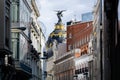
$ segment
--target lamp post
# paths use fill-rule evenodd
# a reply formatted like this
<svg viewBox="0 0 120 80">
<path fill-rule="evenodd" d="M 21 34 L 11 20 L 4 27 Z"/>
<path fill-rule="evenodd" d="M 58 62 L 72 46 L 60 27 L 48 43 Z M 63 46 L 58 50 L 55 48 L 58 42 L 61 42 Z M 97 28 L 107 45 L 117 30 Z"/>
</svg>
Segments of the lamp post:
<svg viewBox="0 0 120 80">
<path fill-rule="evenodd" d="M 10 29 L 13 31 L 11 32 L 19 32 L 27 30 L 26 29 L 26 27 L 14 27 Z"/>
</svg>

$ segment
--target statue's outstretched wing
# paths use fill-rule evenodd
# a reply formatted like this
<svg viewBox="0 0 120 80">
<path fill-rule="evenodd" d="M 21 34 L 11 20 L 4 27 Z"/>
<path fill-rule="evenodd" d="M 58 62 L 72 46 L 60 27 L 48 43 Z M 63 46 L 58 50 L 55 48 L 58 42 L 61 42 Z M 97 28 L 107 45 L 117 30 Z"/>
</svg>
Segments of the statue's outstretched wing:
<svg viewBox="0 0 120 80">
<path fill-rule="evenodd" d="M 56 12 L 60 12 L 61 13 L 67 10 L 53 10 Z"/>
<path fill-rule="evenodd" d="M 65 10 L 61 10 L 61 12 L 67 11 Z"/>
</svg>

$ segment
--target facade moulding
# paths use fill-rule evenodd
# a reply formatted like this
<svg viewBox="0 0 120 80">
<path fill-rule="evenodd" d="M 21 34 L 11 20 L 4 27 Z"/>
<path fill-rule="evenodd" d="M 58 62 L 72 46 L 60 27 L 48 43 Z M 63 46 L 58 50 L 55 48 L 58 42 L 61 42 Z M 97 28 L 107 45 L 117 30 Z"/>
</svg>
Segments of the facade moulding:
<svg viewBox="0 0 120 80">
<path fill-rule="evenodd" d="M 33 21 L 31 26 L 37 34 L 39 37 L 40 35 L 36 27 L 35 22 L 34 23 Z"/>
<path fill-rule="evenodd" d="M 38 18 L 40 15 L 39 11 L 35 2 L 35 0 L 32 0 L 32 4 L 33 8 L 34 9 L 37 16 Z"/>
</svg>

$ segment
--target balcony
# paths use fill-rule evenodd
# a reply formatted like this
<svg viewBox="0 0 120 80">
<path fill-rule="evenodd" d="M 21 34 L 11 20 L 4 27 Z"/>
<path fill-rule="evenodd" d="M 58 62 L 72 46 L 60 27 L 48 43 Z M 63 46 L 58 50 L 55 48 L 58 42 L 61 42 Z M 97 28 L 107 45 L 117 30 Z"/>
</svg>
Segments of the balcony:
<svg viewBox="0 0 120 80">
<path fill-rule="evenodd" d="M 31 70 L 30 66 L 27 65 L 21 62 L 20 61 L 20 66 L 23 71 L 30 74 L 31 72 L 32 74 L 32 68 Z"/>
<path fill-rule="evenodd" d="M 18 74 L 23 76 L 24 77 L 31 78 L 32 76 L 32 70 L 30 66 L 26 63 L 23 61 L 16 60 L 15 63 L 15 67 L 16 71 Z"/>
</svg>

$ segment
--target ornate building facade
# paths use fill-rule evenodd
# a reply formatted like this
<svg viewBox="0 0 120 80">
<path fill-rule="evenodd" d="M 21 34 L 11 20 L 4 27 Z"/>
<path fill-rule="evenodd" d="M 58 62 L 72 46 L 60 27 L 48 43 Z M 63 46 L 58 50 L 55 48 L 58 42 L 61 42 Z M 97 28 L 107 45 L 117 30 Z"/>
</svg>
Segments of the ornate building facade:
<svg viewBox="0 0 120 80">
<path fill-rule="evenodd" d="M 12 21 L 12 27 L 11 31 L 12 41 L 12 47 L 13 55 L 12 55 L 15 60 L 15 69 L 16 73 L 15 78 L 16 76 L 15 80 L 23 79 L 24 80 L 41 80 L 42 75 L 40 58 L 41 50 L 41 34 L 43 34 L 41 28 L 39 24 L 38 26 L 38 22 L 37 19 L 40 15 L 39 11 L 36 4 L 35 0 L 13 0 L 12 3 L 12 9 L 11 13 Z"/>
<path fill-rule="evenodd" d="M 74 65 L 73 63 L 74 67 L 74 71 L 73 78 L 76 79 L 76 78 L 79 79 L 88 79 L 89 73 L 91 69 L 88 68 L 90 68 L 89 64 L 90 60 L 91 62 L 93 58 L 92 54 L 90 54 L 90 49 L 89 51 L 90 46 L 90 42 L 92 38 L 91 34 L 92 34 L 93 29 L 93 25 L 92 22 L 94 21 L 90 21 L 84 22 L 86 21 L 82 22 L 82 21 L 78 23 L 74 23 L 73 25 L 69 25 L 67 28 L 67 51 L 70 52 L 73 50 L 74 51 L 73 55 L 74 53 Z"/>
<path fill-rule="evenodd" d="M 61 16 L 62 12 L 63 11 L 58 11 L 57 13 L 59 14 L 57 15 L 59 20 L 58 21 L 55 25 L 55 29 L 51 32 L 48 38 L 46 45 L 46 50 L 48 55 L 47 64 L 46 63 L 47 67 L 46 65 L 47 76 L 48 75 L 46 79 L 49 80 L 52 78 L 55 80 L 54 67 L 55 55 L 56 55 L 55 51 L 54 42 L 56 42 L 55 46 L 56 44 L 56 46 L 60 43 L 64 43 L 66 39 L 65 40 L 66 36 L 66 33 L 64 25 L 63 25 L 61 17 L 63 16 Z"/>
</svg>

